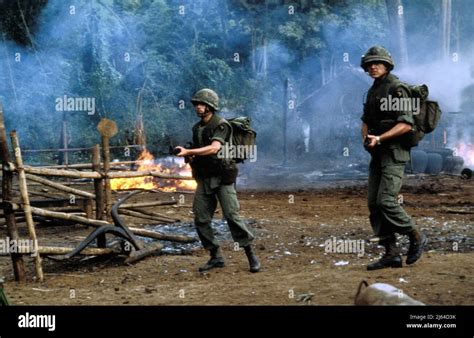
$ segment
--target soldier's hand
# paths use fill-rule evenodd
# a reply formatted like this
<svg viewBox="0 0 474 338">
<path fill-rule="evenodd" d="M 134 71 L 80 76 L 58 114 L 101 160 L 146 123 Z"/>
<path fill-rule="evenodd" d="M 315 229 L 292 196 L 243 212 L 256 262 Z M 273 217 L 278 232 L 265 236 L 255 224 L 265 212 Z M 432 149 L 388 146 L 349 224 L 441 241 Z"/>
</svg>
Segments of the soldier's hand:
<svg viewBox="0 0 474 338">
<path fill-rule="evenodd" d="M 364 142 L 364 146 L 366 149 L 370 149 L 370 150 L 374 148 L 377 144 L 377 139 L 375 135 L 367 135 L 365 140 Z"/>
<path fill-rule="evenodd" d="M 188 156 L 188 150 L 183 147 L 179 146 L 177 146 L 174 151 L 174 153 L 176 156 L 183 157 Z"/>
</svg>

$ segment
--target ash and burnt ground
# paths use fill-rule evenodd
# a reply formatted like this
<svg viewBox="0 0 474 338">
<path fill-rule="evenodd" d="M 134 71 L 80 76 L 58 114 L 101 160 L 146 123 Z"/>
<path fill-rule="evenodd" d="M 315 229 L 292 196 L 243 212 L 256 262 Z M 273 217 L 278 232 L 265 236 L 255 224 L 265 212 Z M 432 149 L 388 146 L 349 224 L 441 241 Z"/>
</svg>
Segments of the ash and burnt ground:
<svg viewBox="0 0 474 338">
<path fill-rule="evenodd" d="M 226 260 L 226 267 L 204 274 L 197 272 L 198 267 L 208 259 L 207 253 L 199 246 L 177 247 L 167 245 L 167 254 L 150 257 L 131 266 L 123 265 L 123 257 L 75 259 L 64 263 L 44 259 L 45 283 L 16 284 L 13 280 L 10 257 L 0 257 L 0 274 L 6 277 L 5 290 L 13 304 L 90 305 L 167 305 L 235 305 L 239 304 L 264 305 L 339 305 L 352 304 L 360 281 L 388 283 L 400 288 L 407 294 L 427 304 L 442 305 L 474 305 L 474 248 L 473 235 L 474 214 L 448 213 L 456 210 L 474 212 L 474 181 L 448 176 L 433 177 L 408 177 L 402 190 L 406 208 L 429 237 L 428 250 L 416 264 L 399 269 L 387 269 L 368 272 L 365 265 L 379 257 L 383 249 L 366 240 L 372 237 L 366 205 L 366 184 L 365 180 L 330 182 L 316 189 L 304 182 L 296 189 L 287 189 L 280 180 L 265 182 L 266 191 L 240 190 L 241 214 L 257 234 L 256 247 L 263 266 L 261 273 L 250 274 L 244 252 L 236 252 L 225 226 L 220 220 L 222 214 L 218 212 L 215 220 Z M 75 245 L 91 232 L 90 228 L 75 226 L 37 226 L 41 244 L 60 245 Z M 166 232 L 176 226 L 178 232 L 193 234 L 192 215 L 189 208 L 158 207 L 149 209 L 180 218 L 183 223 L 157 227 Z M 338 239 L 365 240 L 364 255 L 325 252 L 324 242 L 334 237 Z M 157 225 L 124 216 L 127 224 L 149 228 Z M 149 200 L 170 198 L 159 194 L 143 194 L 134 200 Z M 33 275 L 32 259 L 27 259 L 29 276 Z M 193 195 L 186 195 L 186 204 L 190 203 Z M 6 229 L 1 229 L 1 236 L 6 237 Z M 23 224 L 21 231 L 27 233 Z"/>
</svg>

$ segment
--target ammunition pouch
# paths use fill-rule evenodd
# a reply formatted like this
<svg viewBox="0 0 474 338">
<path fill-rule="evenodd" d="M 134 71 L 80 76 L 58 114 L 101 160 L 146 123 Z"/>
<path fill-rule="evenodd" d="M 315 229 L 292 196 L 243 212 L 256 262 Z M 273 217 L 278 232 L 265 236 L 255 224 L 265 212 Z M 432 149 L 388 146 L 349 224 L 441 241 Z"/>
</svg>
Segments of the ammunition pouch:
<svg viewBox="0 0 474 338">
<path fill-rule="evenodd" d="M 236 164 L 232 161 L 233 162 L 227 162 L 223 163 L 223 169 L 221 179 L 222 179 L 221 184 L 226 185 L 234 184 L 238 175 L 238 168 Z"/>
</svg>

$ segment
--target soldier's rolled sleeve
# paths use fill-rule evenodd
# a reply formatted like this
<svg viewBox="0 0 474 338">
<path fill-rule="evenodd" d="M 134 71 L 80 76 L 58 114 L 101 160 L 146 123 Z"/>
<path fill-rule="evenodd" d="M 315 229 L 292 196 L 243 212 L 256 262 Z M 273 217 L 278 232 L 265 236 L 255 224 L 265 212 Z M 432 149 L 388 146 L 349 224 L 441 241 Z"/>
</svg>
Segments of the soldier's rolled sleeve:
<svg viewBox="0 0 474 338">
<path fill-rule="evenodd" d="M 414 125 L 413 112 L 410 110 L 406 109 L 397 112 L 397 117 L 396 122 L 403 123 L 405 123 L 413 126 Z M 406 99 L 410 99 L 410 96 L 407 90 L 403 87 L 399 87 L 395 90 L 394 97 Z"/>
<path fill-rule="evenodd" d="M 225 144 L 226 140 L 228 140 L 230 135 L 230 127 L 226 124 L 220 124 L 216 129 L 211 139 L 211 141 L 214 141 L 215 140 L 221 143 L 221 144 Z"/>
<path fill-rule="evenodd" d="M 363 123 L 368 124 L 369 119 L 368 118 L 367 105 L 365 102 L 363 109 L 363 113 L 360 119 L 361 119 Z"/>
</svg>

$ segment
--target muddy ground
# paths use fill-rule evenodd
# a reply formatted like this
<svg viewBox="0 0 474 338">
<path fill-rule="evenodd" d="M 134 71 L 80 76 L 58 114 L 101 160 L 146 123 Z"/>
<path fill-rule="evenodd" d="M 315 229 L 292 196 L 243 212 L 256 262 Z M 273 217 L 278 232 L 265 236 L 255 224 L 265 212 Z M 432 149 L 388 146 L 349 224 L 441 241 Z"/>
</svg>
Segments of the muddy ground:
<svg viewBox="0 0 474 338">
<path fill-rule="evenodd" d="M 19 284 L 13 281 L 10 257 L 0 257 L 0 276 L 6 277 L 5 290 L 12 304 L 70 305 L 166 305 L 235 305 L 239 304 L 264 305 L 352 305 L 360 281 L 388 283 L 400 288 L 407 294 L 427 304 L 440 305 L 474 305 L 474 244 L 473 240 L 474 208 L 474 181 L 447 176 L 442 177 L 413 177 L 406 180 L 402 193 L 406 209 L 429 236 L 428 252 L 416 264 L 399 269 L 389 269 L 367 272 L 366 265 L 378 257 L 382 249 L 367 241 L 372 235 L 367 215 L 365 181 L 349 182 L 335 182 L 328 187 L 282 191 L 240 191 L 241 213 L 257 234 L 256 247 L 263 266 L 261 273 L 250 274 L 244 253 L 234 251 L 233 241 L 224 241 L 223 246 L 227 267 L 203 274 L 196 271 L 207 259 L 207 254 L 201 247 L 181 255 L 164 254 L 151 257 L 130 266 L 123 265 L 124 257 L 80 258 L 61 263 L 44 258 L 45 282 Z M 77 244 L 92 230 L 81 225 L 55 226 L 37 226 L 40 244 Z M 364 253 L 325 253 L 324 241 L 333 237 L 340 239 L 365 240 Z M 192 220 L 190 208 L 167 207 L 150 208 L 188 222 Z M 146 194 L 133 199 L 140 200 L 167 199 L 169 195 L 157 194 Z M 124 217 L 129 225 L 144 226 L 138 219 Z M 26 258 L 29 278 L 33 276 L 32 258 Z M 1 238 L 6 237 L 6 229 L 2 226 L 0 233 Z M 192 195 L 186 195 L 186 204 L 191 203 Z M 21 232 L 26 235 L 26 228 L 22 223 Z M 215 218 L 222 217 L 220 211 Z"/>
</svg>

